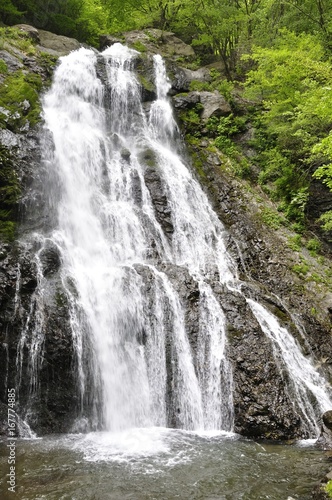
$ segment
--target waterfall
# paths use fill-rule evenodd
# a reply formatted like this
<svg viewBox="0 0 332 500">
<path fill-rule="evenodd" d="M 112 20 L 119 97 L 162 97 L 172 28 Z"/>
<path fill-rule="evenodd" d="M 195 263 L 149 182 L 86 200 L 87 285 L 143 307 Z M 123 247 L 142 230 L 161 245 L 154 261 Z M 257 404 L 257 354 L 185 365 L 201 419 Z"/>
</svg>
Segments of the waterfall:
<svg viewBox="0 0 332 500">
<path fill-rule="evenodd" d="M 311 360 L 305 357 L 302 353 L 296 341 L 285 328 L 280 325 L 277 319 L 260 304 L 250 299 L 246 299 L 249 305 L 266 335 L 271 339 L 275 355 L 282 373 L 283 368 L 286 368 L 287 377 L 289 378 L 288 384 L 289 394 L 302 417 L 306 421 L 311 432 L 318 434 L 319 432 L 316 415 L 323 413 L 331 408 L 331 400 L 328 394 L 327 384 L 323 377 L 316 371 Z"/>
<path fill-rule="evenodd" d="M 159 55 L 154 56 L 154 73 L 157 97 L 148 110 L 142 106 L 139 82 L 134 70 L 136 51 L 116 43 L 101 54 L 82 48 L 61 59 L 51 88 L 43 98 L 45 129 L 51 136 L 54 147 L 44 151 L 44 162 L 48 169 L 50 190 L 47 194 L 56 214 L 51 232 L 44 238 L 55 246 L 60 257 L 61 282 L 68 304 L 81 418 L 90 428 L 117 431 L 133 427 L 167 426 L 193 430 L 232 430 L 234 417 L 232 393 L 232 370 L 228 355 L 225 314 L 212 286 L 212 281 L 241 293 L 235 264 L 226 249 L 226 230 L 211 207 L 207 197 L 179 154 L 179 133 L 167 95 L 170 85 L 163 60 Z M 43 352 L 43 301 L 45 297 L 45 282 L 37 251 L 38 285 L 32 300 L 32 312 L 38 315 L 32 338 L 28 339 L 29 323 L 23 330 L 18 350 L 17 365 L 20 374 L 25 350 L 30 345 L 31 391 L 37 391 L 37 371 Z M 199 316 L 195 349 L 187 324 L 185 302 L 175 282 L 179 274 L 195 288 Z M 318 377 L 307 378 L 298 390 L 299 378 L 286 358 L 285 364 L 293 377 L 295 392 L 301 401 L 301 410 L 312 429 L 316 416 L 304 407 L 304 393 L 308 389 L 324 399 L 323 407 L 331 405 Z M 246 299 L 265 334 L 275 343 L 281 329 L 271 314 L 263 313 L 262 306 Z M 147 179 L 148 175 L 159 186 L 158 197 L 154 200 Z M 104 68 L 107 80 L 103 84 L 96 74 L 98 65 Z M 163 203 L 162 210 L 155 209 Z"/>
<path fill-rule="evenodd" d="M 88 399 L 92 407 L 91 427 L 115 431 L 134 426 L 171 425 L 188 429 L 231 429 L 233 422 L 231 366 L 227 359 L 224 315 L 205 277 L 210 273 L 219 272 L 222 280 L 230 272 L 227 254 L 223 245 L 224 230 L 200 188 L 176 152 L 177 128 L 167 94 L 169 87 L 164 64 L 160 56 L 154 58 L 157 98 L 147 115 L 142 107 L 139 83 L 132 68 L 137 52 L 116 43 L 102 54 L 102 63 L 106 67 L 107 89 L 97 77 L 98 56 L 91 50 L 81 49 L 62 59 L 55 73 L 53 86 L 43 99 L 46 129 L 53 135 L 54 151 L 44 152 L 52 181 L 52 201 L 58 207 L 55 228 L 49 237 L 57 247 L 61 256 L 61 278 L 68 300 L 73 343 L 76 354 L 77 389 L 80 394 L 82 415 Z M 196 367 L 186 325 L 185 312 L 179 293 L 163 268 L 166 262 L 171 266 L 184 266 L 198 288 L 200 297 L 199 352 Z M 156 216 L 150 193 L 144 178 L 148 155 L 158 170 L 167 199 L 174 229 L 171 241 L 164 232 Z M 197 221 L 196 211 L 203 213 L 202 218 Z M 150 293 L 145 293 L 149 282 Z"/>
</svg>

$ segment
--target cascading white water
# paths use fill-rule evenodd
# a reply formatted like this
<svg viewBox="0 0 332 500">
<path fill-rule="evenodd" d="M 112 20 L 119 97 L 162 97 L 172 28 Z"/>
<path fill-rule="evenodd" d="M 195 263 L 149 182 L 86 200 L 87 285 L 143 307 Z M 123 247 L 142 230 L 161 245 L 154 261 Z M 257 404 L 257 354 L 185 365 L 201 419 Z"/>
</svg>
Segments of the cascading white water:
<svg viewBox="0 0 332 500">
<path fill-rule="evenodd" d="M 289 394 L 301 415 L 306 422 L 311 432 L 318 435 L 319 431 L 319 427 L 317 423 L 317 413 L 321 414 L 330 409 L 331 409 L 331 400 L 328 391 L 327 383 L 314 367 L 312 361 L 304 356 L 295 340 L 284 327 L 280 325 L 277 319 L 260 304 L 250 298 L 246 300 L 265 334 L 271 339 L 276 359 L 281 369 L 286 368 L 289 380 L 287 383 L 289 390 Z"/>
<path fill-rule="evenodd" d="M 133 64 L 137 52 L 116 43 L 98 56 L 91 50 L 81 49 L 60 60 L 51 90 L 45 95 L 43 104 L 46 128 L 52 135 L 55 149 L 44 153 L 53 183 L 51 196 L 57 209 L 57 227 L 49 237 L 61 255 L 62 284 L 68 299 L 71 329 L 76 356 L 77 381 L 83 416 L 87 400 L 91 411 L 90 426 L 115 431 L 138 426 L 159 426 L 174 425 L 186 429 L 216 429 L 231 430 L 233 425 L 232 372 L 227 356 L 226 321 L 221 306 L 210 284 L 212 278 L 241 293 L 237 281 L 236 268 L 225 247 L 225 229 L 212 209 L 206 196 L 176 151 L 177 128 L 167 94 L 170 87 L 162 57 L 154 56 L 155 78 L 157 96 L 147 117 L 141 104 L 140 87 L 133 70 Z M 185 309 L 175 285 L 165 271 L 166 266 L 185 269 L 191 281 L 196 284 L 199 296 L 199 319 L 196 354 L 192 351 L 186 325 Z M 158 173 L 167 202 L 172 224 L 172 236 L 166 236 L 157 217 L 145 178 L 147 153 Z M 248 299 L 251 308 L 266 335 L 274 341 L 276 327 L 273 315 L 262 317 L 262 310 Z M 107 75 L 107 89 L 97 77 L 96 64 L 104 65 Z M 23 331 L 18 359 L 20 365 L 26 339 Z M 314 384 L 308 388 L 314 393 L 318 387 Z M 330 399 L 324 391 L 326 402 Z"/>
<path fill-rule="evenodd" d="M 94 413 L 100 425 L 109 430 L 119 430 L 133 426 L 166 425 L 168 420 L 169 391 L 177 426 L 189 429 L 217 428 L 230 430 L 232 426 L 231 370 L 225 354 L 225 327 L 222 312 L 204 276 L 219 269 L 223 279 L 228 271 L 227 254 L 223 250 L 223 229 L 198 184 L 173 150 L 177 129 L 167 97 L 169 85 L 161 56 L 155 56 L 157 99 L 152 105 L 149 117 L 145 116 L 141 102 L 139 85 L 131 66 L 137 53 L 117 43 L 102 54 L 107 73 L 109 90 L 106 96 L 96 74 L 97 55 L 83 48 L 62 59 L 51 90 L 44 98 L 44 111 L 46 126 L 53 136 L 55 156 L 49 155 L 48 161 L 58 176 L 54 198 L 58 197 L 58 226 L 51 236 L 61 252 L 63 283 L 69 298 L 72 333 L 77 356 L 78 387 L 81 394 L 82 406 L 87 391 L 95 392 Z M 196 374 L 185 322 L 185 315 L 179 295 L 165 273 L 150 258 L 152 244 L 161 261 L 186 267 L 199 288 L 201 313 L 199 342 L 202 349 Z M 142 156 L 146 150 L 152 151 L 169 200 L 174 230 L 172 243 L 167 239 L 156 217 L 149 191 L 144 181 L 145 166 Z M 147 275 L 155 290 L 153 300 L 147 298 L 144 293 Z M 135 200 L 134 190 L 138 182 L 141 195 L 139 201 Z M 172 368 L 172 379 L 167 379 L 167 362 Z M 194 211 L 203 214 L 200 220 Z"/>
</svg>

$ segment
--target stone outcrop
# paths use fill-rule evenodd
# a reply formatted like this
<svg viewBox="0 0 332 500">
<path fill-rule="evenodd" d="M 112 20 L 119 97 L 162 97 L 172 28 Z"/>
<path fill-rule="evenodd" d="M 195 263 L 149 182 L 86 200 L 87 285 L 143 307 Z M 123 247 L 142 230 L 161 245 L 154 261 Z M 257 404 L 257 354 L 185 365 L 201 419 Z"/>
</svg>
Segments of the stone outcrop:
<svg viewBox="0 0 332 500">
<path fill-rule="evenodd" d="M 203 125 L 209 118 L 231 115 L 232 110 L 229 104 L 223 96 L 217 91 L 212 92 L 202 91 L 192 91 L 192 92 L 178 94 L 173 97 L 174 107 L 177 109 L 190 109 L 195 107 L 199 103 L 203 106 L 200 115 Z"/>
<path fill-rule="evenodd" d="M 40 43 L 40 37 L 39 30 L 36 28 L 30 25 L 24 24 L 19 24 L 14 26 L 14 28 L 16 28 L 21 32 L 27 34 L 34 42 L 39 43 Z"/>
<path fill-rule="evenodd" d="M 100 49 L 103 50 L 117 42 L 124 43 L 140 52 L 145 53 L 155 54 L 159 53 L 164 57 L 172 61 L 181 58 L 195 58 L 195 53 L 192 47 L 186 44 L 172 33 L 152 28 L 150 28 L 143 31 L 132 31 L 122 33 L 121 37 L 106 35 L 100 36 Z"/>
<path fill-rule="evenodd" d="M 78 49 L 83 45 L 75 39 L 60 35 L 56 35 L 50 32 L 42 30 L 38 30 L 39 37 L 40 43 L 38 46 L 39 50 L 60 57 L 68 54 L 72 51 Z"/>
<path fill-rule="evenodd" d="M 23 24 L 13 26 L 22 32 L 28 35 L 37 45 L 37 49 L 41 51 L 58 57 L 66 55 L 70 53 L 71 51 L 76 50 L 83 45 L 75 39 L 61 35 L 57 35 L 51 32 L 39 29 L 29 25 Z"/>
<path fill-rule="evenodd" d="M 193 71 L 183 67 L 173 64 L 169 66 L 172 73 L 172 93 L 182 92 L 186 92 L 190 90 L 190 86 L 191 82 L 195 81 L 204 82 L 211 82 L 210 71 L 206 68 L 200 68 L 199 70 Z"/>
</svg>

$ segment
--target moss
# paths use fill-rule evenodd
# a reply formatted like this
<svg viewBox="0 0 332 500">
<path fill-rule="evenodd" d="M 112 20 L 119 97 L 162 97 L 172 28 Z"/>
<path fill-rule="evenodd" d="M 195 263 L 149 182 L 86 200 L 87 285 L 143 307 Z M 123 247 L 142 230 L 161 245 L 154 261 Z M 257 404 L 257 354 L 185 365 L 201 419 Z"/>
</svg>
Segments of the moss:
<svg viewBox="0 0 332 500">
<path fill-rule="evenodd" d="M 302 246 L 302 240 L 301 235 L 297 234 L 296 235 L 288 238 L 287 246 L 292 250 L 295 251 L 300 251 Z"/>
<path fill-rule="evenodd" d="M 306 247 L 309 251 L 312 256 L 315 256 L 321 249 L 321 245 L 320 241 L 315 238 L 312 238 L 311 240 L 310 238 L 306 244 Z"/>
<path fill-rule="evenodd" d="M 207 157 L 206 153 L 202 150 L 189 145 L 190 154 L 192 161 L 192 165 L 194 169 L 198 175 L 201 181 L 204 181 L 206 178 L 206 174 L 203 167 L 207 160 Z"/>
<path fill-rule="evenodd" d="M 146 90 L 150 92 L 153 92 L 155 89 L 154 84 L 146 78 L 143 74 L 139 73 L 138 74 L 138 79 L 142 87 Z"/>
<path fill-rule="evenodd" d="M 243 337 L 244 336 L 244 332 L 242 330 L 238 329 L 231 325 L 228 325 L 227 328 L 227 337 L 229 341 L 235 340 Z"/>
<path fill-rule="evenodd" d="M 7 74 L 8 70 L 7 65 L 4 61 L 0 59 L 0 74 Z"/>
<path fill-rule="evenodd" d="M 144 32 L 147 36 L 148 37 L 150 42 L 158 44 L 161 42 L 161 37 L 158 38 L 148 30 L 145 30 Z"/>
<path fill-rule="evenodd" d="M 147 47 L 140 41 L 137 41 L 133 43 L 132 42 L 131 47 L 139 52 L 145 52 L 147 51 Z"/>
<path fill-rule="evenodd" d="M 153 168 L 157 166 L 157 160 L 155 152 L 151 149 L 148 149 L 144 150 L 140 155 L 140 161 L 142 161 L 145 165 Z"/>
<path fill-rule="evenodd" d="M 0 238 L 4 241 L 11 241 L 15 238 L 17 207 L 18 201 L 21 194 L 20 184 L 14 168 L 14 161 L 12 156 L 4 146 L 0 145 Z"/>
<path fill-rule="evenodd" d="M 298 274 L 304 276 L 308 273 L 309 269 L 309 265 L 305 262 L 303 262 L 299 264 L 295 264 L 292 268 L 293 271 Z"/>
<path fill-rule="evenodd" d="M 18 131 L 29 122 L 33 127 L 40 119 L 40 115 L 41 109 L 39 99 L 39 93 L 42 87 L 42 81 L 40 76 L 32 73 L 27 74 L 20 70 L 12 73 L 7 76 L 0 88 L 0 106 L 5 109 L 0 114 L 0 128 L 8 128 L 14 131 Z"/>
<path fill-rule="evenodd" d="M 188 134 L 185 136 L 185 140 L 188 145 L 197 146 L 201 145 L 200 144 L 201 139 L 197 137 L 190 135 L 192 134 Z"/>
<path fill-rule="evenodd" d="M 202 106 L 199 102 L 194 108 L 190 109 L 181 110 L 178 115 L 182 126 L 184 130 L 185 134 L 189 134 L 196 137 L 201 135 L 201 131 L 202 125 L 200 117 L 200 113 L 202 108 Z"/>
<path fill-rule="evenodd" d="M 24 55 L 31 56 L 36 54 L 36 48 L 33 41 L 30 36 L 26 33 L 16 28 L 3 27 L 5 28 L 0 28 L 0 50 L 3 49 L 7 50 L 11 53 L 13 47 L 21 51 Z M 17 56 L 17 53 L 14 54 Z"/>
<path fill-rule="evenodd" d="M 270 208 L 266 207 L 262 209 L 261 216 L 261 217 L 264 223 L 273 229 L 277 229 L 281 227 L 281 226 L 284 222 L 284 219 L 276 212 Z"/>
<path fill-rule="evenodd" d="M 37 58 L 38 62 L 38 64 L 50 75 L 48 76 L 52 76 L 53 72 L 58 60 L 58 56 L 52 55 L 45 52 L 40 52 L 40 53 Z"/>
</svg>

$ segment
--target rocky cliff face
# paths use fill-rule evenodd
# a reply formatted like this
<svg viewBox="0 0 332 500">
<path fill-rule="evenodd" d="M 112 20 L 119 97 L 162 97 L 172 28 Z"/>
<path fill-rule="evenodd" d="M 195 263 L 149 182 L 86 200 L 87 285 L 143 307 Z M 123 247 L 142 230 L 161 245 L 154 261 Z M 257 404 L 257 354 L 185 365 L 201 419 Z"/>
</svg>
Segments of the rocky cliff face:
<svg viewBox="0 0 332 500">
<path fill-rule="evenodd" d="M 7 388 L 19 387 L 18 402 L 22 418 L 27 411 L 32 428 L 39 433 L 64 432 L 70 430 L 80 408 L 76 387 L 76 371 L 73 354 L 73 342 L 70 332 L 70 320 L 66 299 L 59 276 L 61 261 L 55 248 L 42 241 L 38 243 L 29 234 L 48 226 L 52 200 L 46 200 L 43 187 L 48 178 L 46 164 L 41 163 L 41 122 L 33 126 L 27 124 L 18 129 L 9 126 L 0 130 L 0 141 L 12 158 L 21 189 L 15 213 L 18 229 L 16 242 L 2 242 L 0 249 L 1 269 L 0 296 L 0 379 L 2 388 L 0 414 L 6 411 Z M 323 283 L 308 280 L 292 270 L 302 256 L 287 246 L 287 239 L 292 236 L 287 229 L 272 230 L 259 219 L 259 202 L 247 183 L 236 178 L 227 166 L 227 159 L 210 148 L 209 138 L 201 137 L 191 147 L 193 173 L 201 182 L 216 212 L 227 228 L 229 249 L 237 263 L 240 276 L 250 295 L 264 303 L 296 337 L 308 354 L 312 352 L 327 377 L 332 381 L 331 307 L 332 297 Z M 235 430 L 243 435 L 256 438 L 289 439 L 305 436 L 274 355 L 272 347 L 242 296 L 235 291 L 231 292 L 212 280 L 212 285 L 227 318 L 228 340 L 228 353 L 233 365 L 235 417 Z M 125 41 L 141 52 L 136 62 L 147 110 L 155 96 L 152 80 L 151 54 L 160 52 L 166 57 L 172 84 L 173 101 L 184 131 L 188 123 L 181 119 L 181 112 L 192 109 L 199 104 L 200 118 L 203 124 L 211 116 L 222 116 L 231 113 L 230 105 L 219 92 L 195 91 L 188 93 L 191 80 L 208 81 L 211 75 L 205 68 L 194 71 L 180 66 L 194 58 L 193 50 L 171 34 L 149 29 L 148 33 L 127 33 L 121 41 Z M 11 73 L 21 69 L 40 75 L 45 85 L 51 73 L 50 62 L 41 66 L 40 55 L 46 52 L 52 55 L 62 55 L 79 46 L 74 41 L 22 27 L 30 32 L 37 44 L 37 54 L 27 57 L 9 48 L 0 52 Z M 190 280 L 184 270 L 168 269 L 168 276 L 176 287 L 186 311 L 186 322 L 193 354 L 196 356 L 199 294 L 196 284 Z M 152 198 L 157 219 L 167 238 L 171 238 L 173 229 L 167 199 L 159 173 L 147 151 L 145 181 Z M 31 359 L 34 343 L 43 345 L 41 359 Z M 104 47 L 119 40 L 106 36 L 102 42 Z M 169 425 L 176 426 L 176 413 L 169 413 Z M 314 269 L 318 265 L 313 257 L 306 255 Z M 298 326 L 306 332 L 306 342 L 299 333 Z M 104 70 L 101 66 L 98 70 L 101 78 Z M 38 262 L 34 257 L 39 249 Z M 139 188 L 135 196 L 140 197 Z"/>
</svg>

